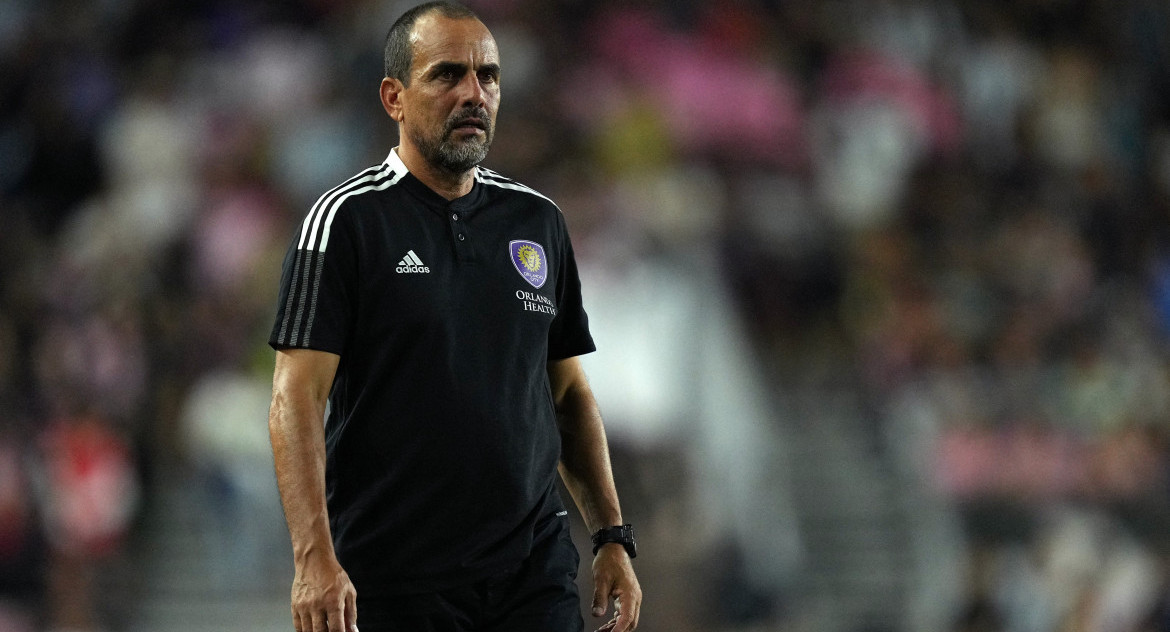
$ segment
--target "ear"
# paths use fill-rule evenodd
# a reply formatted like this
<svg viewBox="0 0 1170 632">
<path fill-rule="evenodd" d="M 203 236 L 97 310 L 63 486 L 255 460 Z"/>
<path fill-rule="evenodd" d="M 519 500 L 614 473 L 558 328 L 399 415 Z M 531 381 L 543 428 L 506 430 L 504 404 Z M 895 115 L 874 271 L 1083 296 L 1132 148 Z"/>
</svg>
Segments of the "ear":
<svg viewBox="0 0 1170 632">
<path fill-rule="evenodd" d="M 403 118 L 403 106 L 401 97 L 404 87 L 401 81 L 390 77 L 384 77 L 380 86 L 380 98 L 384 109 L 391 118 L 398 122 L 402 122 Z"/>
</svg>

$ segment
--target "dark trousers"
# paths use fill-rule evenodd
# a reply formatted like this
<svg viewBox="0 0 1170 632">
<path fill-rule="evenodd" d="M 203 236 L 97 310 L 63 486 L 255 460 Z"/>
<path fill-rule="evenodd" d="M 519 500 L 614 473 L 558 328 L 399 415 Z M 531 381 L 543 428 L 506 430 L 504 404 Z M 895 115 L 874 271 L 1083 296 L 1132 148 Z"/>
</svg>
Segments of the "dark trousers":
<svg viewBox="0 0 1170 632">
<path fill-rule="evenodd" d="M 531 555 L 519 565 L 475 583 L 439 592 L 396 596 L 365 600 L 359 595 L 357 618 L 360 632 L 582 632 L 585 626 L 580 613 L 580 599 L 575 582 L 579 560 L 579 555 L 569 535 L 569 520 L 565 517 L 554 517 L 538 527 Z"/>
</svg>

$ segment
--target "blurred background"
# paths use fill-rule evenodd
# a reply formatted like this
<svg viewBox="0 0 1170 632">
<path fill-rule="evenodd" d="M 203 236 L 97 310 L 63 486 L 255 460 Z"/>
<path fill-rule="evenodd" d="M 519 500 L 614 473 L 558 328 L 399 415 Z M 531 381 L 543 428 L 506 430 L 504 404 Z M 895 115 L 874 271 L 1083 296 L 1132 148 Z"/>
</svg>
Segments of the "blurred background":
<svg viewBox="0 0 1170 632">
<path fill-rule="evenodd" d="M 1170 11 L 1165 0 L 759 0 L 755 1 L 475 0 L 502 49 L 504 95 L 495 144 L 486 164 L 558 200 L 571 227 L 599 351 L 585 360 L 607 420 L 625 515 L 639 528 L 644 631 L 1142 632 L 1170 630 Z M 395 0 L 0 0 L 0 632 L 289 630 L 290 550 L 272 474 L 266 424 L 273 356 L 267 345 L 282 254 L 296 224 L 321 192 L 387 155 L 396 133 L 377 101 L 383 34 L 410 2 Z"/>
</svg>

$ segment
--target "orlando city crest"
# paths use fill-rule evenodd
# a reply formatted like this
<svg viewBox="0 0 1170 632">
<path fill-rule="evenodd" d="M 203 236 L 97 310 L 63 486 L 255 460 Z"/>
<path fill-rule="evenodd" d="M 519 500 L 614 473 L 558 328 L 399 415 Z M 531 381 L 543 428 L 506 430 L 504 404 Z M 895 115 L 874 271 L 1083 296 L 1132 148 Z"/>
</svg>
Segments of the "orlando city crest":
<svg viewBox="0 0 1170 632">
<path fill-rule="evenodd" d="M 532 241 L 524 240 L 514 240 L 509 243 L 509 251 L 512 262 L 519 273 L 529 284 L 536 288 L 540 288 L 545 284 L 548 272 L 546 256 L 542 246 Z"/>
</svg>

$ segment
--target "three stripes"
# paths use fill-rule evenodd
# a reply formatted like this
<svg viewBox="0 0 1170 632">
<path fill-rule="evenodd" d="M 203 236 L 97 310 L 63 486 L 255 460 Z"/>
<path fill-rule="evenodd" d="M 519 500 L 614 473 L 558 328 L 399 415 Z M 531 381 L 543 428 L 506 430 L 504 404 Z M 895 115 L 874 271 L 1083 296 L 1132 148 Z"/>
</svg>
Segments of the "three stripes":
<svg viewBox="0 0 1170 632">
<path fill-rule="evenodd" d="M 398 262 L 398 266 L 423 266 L 425 265 L 413 250 L 409 250 L 404 258 Z"/>
<path fill-rule="evenodd" d="M 342 203 L 352 196 L 371 191 L 383 190 L 397 183 L 407 172 L 404 167 L 397 169 L 389 161 L 364 171 L 322 195 L 313 206 L 303 223 L 292 270 L 292 279 L 277 340 L 278 344 L 294 347 L 307 347 L 310 343 L 311 330 L 315 321 L 318 291 L 333 220 Z"/>
</svg>

